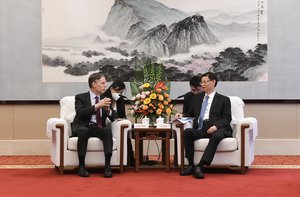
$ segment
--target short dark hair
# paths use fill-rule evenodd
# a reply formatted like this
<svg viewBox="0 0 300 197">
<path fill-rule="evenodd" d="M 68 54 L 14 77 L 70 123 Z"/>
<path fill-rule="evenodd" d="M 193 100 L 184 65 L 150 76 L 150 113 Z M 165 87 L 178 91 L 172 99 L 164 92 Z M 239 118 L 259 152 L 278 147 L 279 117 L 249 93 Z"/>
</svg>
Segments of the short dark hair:
<svg viewBox="0 0 300 197">
<path fill-rule="evenodd" d="M 105 75 L 99 72 L 95 73 L 94 73 L 89 76 L 88 81 L 89 87 L 92 88 L 92 83 L 99 79 L 103 77 L 105 77 Z"/>
<path fill-rule="evenodd" d="M 218 80 L 216 75 L 214 73 L 210 72 L 205 72 L 207 73 L 202 74 L 201 79 L 206 76 L 207 78 L 208 76 L 209 80 L 215 80 L 216 81 L 215 84 L 215 88 L 217 85 Z"/>
<path fill-rule="evenodd" d="M 190 86 L 197 87 L 202 86 L 200 85 L 201 79 L 201 77 L 199 76 L 193 76 L 190 80 L 189 82 Z"/>
<path fill-rule="evenodd" d="M 118 79 L 114 79 L 112 83 L 109 88 L 112 88 L 116 90 L 120 90 L 125 89 L 125 84 L 122 80 Z"/>
</svg>

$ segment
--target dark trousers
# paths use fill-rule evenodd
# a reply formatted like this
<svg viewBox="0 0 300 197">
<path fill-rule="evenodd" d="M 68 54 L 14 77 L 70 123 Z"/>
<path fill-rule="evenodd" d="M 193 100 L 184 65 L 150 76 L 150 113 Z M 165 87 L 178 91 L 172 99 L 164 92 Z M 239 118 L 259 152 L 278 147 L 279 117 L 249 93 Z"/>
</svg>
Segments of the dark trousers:
<svg viewBox="0 0 300 197">
<path fill-rule="evenodd" d="M 112 133 L 111 129 L 106 127 L 102 128 L 98 128 L 97 124 L 93 124 L 88 127 L 78 126 L 73 126 L 72 129 L 73 136 L 77 136 L 78 138 L 77 146 L 78 154 L 79 157 L 85 157 L 87 150 L 88 139 L 91 137 L 96 137 L 102 140 L 104 148 L 104 152 L 105 156 L 111 156 L 112 154 L 113 141 L 112 137 Z"/>
<path fill-rule="evenodd" d="M 220 141 L 224 138 L 230 136 L 226 136 L 224 130 L 220 129 L 211 134 L 207 134 L 207 130 L 210 126 L 209 122 L 204 122 L 203 124 L 203 128 L 200 130 L 190 128 L 185 130 L 184 132 L 184 136 L 185 156 L 189 161 L 189 165 L 193 165 L 194 157 L 194 141 L 203 138 L 209 138 L 209 142 L 199 163 L 203 165 L 210 165 L 213 159 L 218 145 Z"/>
</svg>

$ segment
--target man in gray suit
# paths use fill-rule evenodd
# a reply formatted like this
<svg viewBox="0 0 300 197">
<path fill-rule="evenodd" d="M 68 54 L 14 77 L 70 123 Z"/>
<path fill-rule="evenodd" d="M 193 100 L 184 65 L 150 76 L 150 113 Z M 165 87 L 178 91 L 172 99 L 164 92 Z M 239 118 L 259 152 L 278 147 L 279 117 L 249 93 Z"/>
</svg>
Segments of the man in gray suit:
<svg viewBox="0 0 300 197">
<path fill-rule="evenodd" d="M 77 148 L 78 152 L 79 164 L 78 175 L 82 177 L 89 177 L 89 173 L 85 168 L 85 158 L 87 147 L 89 137 L 97 137 L 102 140 L 104 148 L 105 160 L 104 177 L 112 177 L 112 173 L 111 169 L 110 164 L 112 153 L 113 142 L 111 129 L 106 126 L 105 121 L 107 117 L 113 120 L 117 113 L 110 108 L 111 100 L 110 98 L 105 98 L 101 95 L 105 92 L 106 86 L 106 80 L 104 75 L 100 73 L 94 73 L 89 76 L 88 80 L 90 91 L 76 95 L 75 98 L 75 105 L 76 115 L 72 124 L 72 135 L 78 137 Z"/>
<path fill-rule="evenodd" d="M 217 93 L 215 89 L 218 81 L 216 75 L 210 72 L 206 72 L 201 77 L 201 85 L 204 92 L 195 96 L 193 99 L 189 112 L 182 115 L 190 117 L 194 117 L 193 128 L 186 129 L 184 132 L 184 142 L 186 157 L 189 163 L 188 168 L 180 172 L 180 176 L 185 176 L 194 174 L 194 177 L 204 179 L 203 168 L 204 165 L 210 165 L 212 161 L 216 151 L 218 145 L 221 140 L 226 137 L 232 137 L 232 130 L 230 125 L 231 119 L 231 106 L 230 99 L 223 95 Z M 194 162 L 194 141 L 203 138 L 209 138 L 209 142 L 199 163 L 195 165 Z"/>
</svg>

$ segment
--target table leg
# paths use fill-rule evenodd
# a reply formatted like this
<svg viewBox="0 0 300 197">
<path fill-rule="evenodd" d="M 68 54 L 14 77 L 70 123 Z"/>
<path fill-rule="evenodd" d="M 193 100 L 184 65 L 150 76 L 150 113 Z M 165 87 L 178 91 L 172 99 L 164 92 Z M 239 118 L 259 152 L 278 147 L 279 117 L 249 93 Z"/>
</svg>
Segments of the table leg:
<svg viewBox="0 0 300 197">
<path fill-rule="evenodd" d="M 165 153 L 165 154 L 166 158 L 165 156 L 166 166 L 166 171 L 169 172 L 170 170 L 170 132 L 166 132 L 166 145 L 165 150 L 166 148 Z"/>
<path fill-rule="evenodd" d="M 161 147 L 162 145 L 161 149 L 162 159 L 162 164 L 166 164 L 166 160 L 167 156 L 165 153 L 166 153 L 166 140 L 161 140 Z M 165 136 L 166 138 L 166 135 Z"/>
<path fill-rule="evenodd" d="M 174 140 L 174 159 L 173 157 L 174 161 L 173 162 L 175 167 L 178 167 L 178 151 L 177 146 L 178 148 L 177 143 L 177 138 L 175 135 Z"/>
<path fill-rule="evenodd" d="M 181 142 L 180 147 L 181 157 L 180 155 L 181 159 L 181 172 L 184 168 L 184 138 L 183 140 L 184 136 L 183 134 L 184 130 L 183 132 L 183 126 L 180 130 L 180 138 Z"/>
<path fill-rule="evenodd" d="M 139 132 L 135 132 L 137 131 L 133 132 L 135 133 L 135 164 L 136 172 L 139 172 L 139 159 L 140 161 L 139 156 L 139 140 L 140 142 Z"/>
</svg>

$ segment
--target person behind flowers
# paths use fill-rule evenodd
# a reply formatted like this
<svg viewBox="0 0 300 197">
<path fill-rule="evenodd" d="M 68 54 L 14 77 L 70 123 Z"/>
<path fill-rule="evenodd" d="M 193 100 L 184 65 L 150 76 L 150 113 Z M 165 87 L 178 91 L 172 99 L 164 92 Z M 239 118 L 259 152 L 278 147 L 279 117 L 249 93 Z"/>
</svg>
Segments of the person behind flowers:
<svg viewBox="0 0 300 197">
<path fill-rule="evenodd" d="M 200 76 L 194 76 L 190 79 L 189 83 L 191 91 L 185 94 L 184 96 L 183 105 L 183 109 L 182 113 L 184 114 L 188 112 L 191 104 L 191 102 L 195 95 L 196 95 L 202 92 L 202 89 L 200 84 L 200 80 L 201 80 Z"/>
<path fill-rule="evenodd" d="M 195 96 L 191 104 L 190 111 L 183 116 L 194 117 L 193 128 L 185 129 L 184 134 L 184 138 L 185 156 L 188 160 L 188 167 L 179 173 L 182 176 L 187 176 L 193 174 L 195 178 L 203 179 L 204 177 L 203 168 L 205 165 L 209 166 L 213 159 L 218 145 L 220 141 L 224 138 L 228 137 L 232 137 L 232 130 L 230 125 L 231 119 L 231 106 L 230 99 L 226 96 L 217 93 L 216 90 L 217 83 L 218 81 L 216 75 L 210 72 L 206 72 L 201 77 L 201 86 L 204 92 Z M 209 142 L 199 162 L 194 165 L 194 141 L 202 138 L 209 138 Z"/>
<path fill-rule="evenodd" d="M 112 83 L 104 93 L 103 95 L 106 97 L 111 99 L 111 105 L 113 109 L 117 112 L 117 118 L 126 118 L 125 102 L 124 98 L 127 98 L 121 94 L 125 91 L 126 87 L 123 81 L 119 79 L 114 79 Z M 129 135 L 128 137 L 127 142 L 127 153 L 128 151 L 127 158 L 128 164 L 129 166 L 133 166 L 135 163 L 135 162 L 131 140 Z"/>
<path fill-rule="evenodd" d="M 113 141 L 112 132 L 110 128 L 106 127 L 105 120 L 108 118 L 112 119 L 116 117 L 116 113 L 112 110 L 110 110 L 111 99 L 103 96 L 103 94 L 106 88 L 106 79 L 104 75 L 100 73 L 94 73 L 89 76 L 88 81 L 89 86 L 90 90 L 87 92 L 79 94 L 75 96 L 75 108 L 76 114 L 73 122 L 71 126 L 73 136 L 77 136 L 78 138 L 77 146 L 79 163 L 79 167 L 77 172 L 80 177 L 90 177 L 89 173 L 85 167 L 85 158 L 87 150 L 88 139 L 91 137 L 97 137 L 102 140 L 104 148 L 105 162 L 104 177 L 112 177 L 112 172 L 110 164 L 112 153 Z"/>
</svg>

